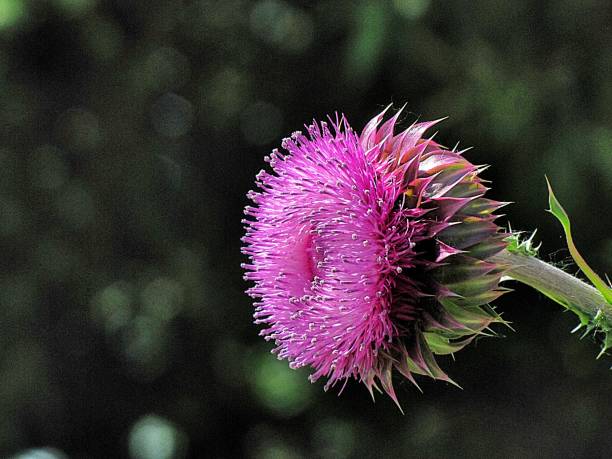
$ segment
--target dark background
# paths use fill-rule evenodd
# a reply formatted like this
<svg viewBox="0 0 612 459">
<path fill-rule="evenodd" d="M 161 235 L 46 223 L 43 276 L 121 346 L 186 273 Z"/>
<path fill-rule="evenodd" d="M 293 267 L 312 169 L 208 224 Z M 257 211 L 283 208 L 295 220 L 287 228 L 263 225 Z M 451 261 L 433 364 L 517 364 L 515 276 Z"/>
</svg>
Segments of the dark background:
<svg viewBox="0 0 612 459">
<path fill-rule="evenodd" d="M 481 340 L 442 364 L 463 389 L 421 378 L 424 394 L 398 379 L 399 396 L 407 414 L 402 416 L 387 396 L 372 402 L 363 386 L 352 382 L 340 397 L 306 381 L 308 370 L 293 371 L 269 354 L 271 345 L 258 338 L 239 264 L 242 209 L 264 157 L 285 136 L 312 120 L 340 109 L 358 130 L 384 106 L 408 104 L 404 123 L 446 116 L 437 138 L 447 145 L 475 146 L 468 159 L 493 166 L 483 174 L 492 181 L 491 197 L 516 202 L 505 211 L 514 228 L 539 231 L 543 259 L 568 263 L 560 225 L 546 212 L 545 173 L 573 219 L 576 243 L 598 273 L 609 271 L 612 254 L 612 8 L 607 0 L 506 1 L 466 0 L 188 1 L 0 0 L 0 456 L 37 459 L 125 457 L 152 459 L 195 457 L 233 458 L 366 457 L 610 457 L 612 449 L 612 358 L 594 359 L 600 348 L 594 340 L 569 334 L 577 319 L 540 295 L 521 286 L 496 304 L 517 331 L 496 328 L 504 337 Z"/>
</svg>

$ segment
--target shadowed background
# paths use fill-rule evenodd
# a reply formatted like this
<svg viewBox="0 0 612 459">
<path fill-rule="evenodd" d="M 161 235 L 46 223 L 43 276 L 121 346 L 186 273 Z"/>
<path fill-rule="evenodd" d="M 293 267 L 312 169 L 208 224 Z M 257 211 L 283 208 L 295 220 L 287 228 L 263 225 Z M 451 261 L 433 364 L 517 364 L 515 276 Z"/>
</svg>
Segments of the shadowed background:
<svg viewBox="0 0 612 459">
<path fill-rule="evenodd" d="M 612 358 L 594 359 L 600 347 L 591 339 L 569 334 L 577 319 L 540 295 L 522 287 L 496 304 L 517 331 L 496 327 L 503 337 L 480 340 L 442 365 L 465 390 L 420 378 L 424 393 L 398 380 L 404 417 L 385 395 L 372 402 L 363 386 L 351 382 L 340 397 L 307 382 L 308 369 L 294 371 L 268 353 L 272 346 L 259 338 L 239 265 L 242 209 L 264 157 L 284 137 L 312 119 L 342 110 L 357 130 L 387 104 L 408 105 L 404 123 L 447 116 L 436 138 L 448 145 L 475 146 L 466 156 L 474 163 L 492 165 L 483 175 L 494 183 L 491 197 L 517 203 L 505 209 L 514 229 L 539 230 L 543 259 L 568 262 L 560 225 L 547 213 L 546 173 L 573 220 L 577 245 L 599 273 L 609 272 L 612 255 L 612 8 L 606 0 L 511 1 L 348 0 L 282 1 L 0 0 L 0 455 L 26 459 L 121 457 L 160 459 L 193 457 L 320 458 L 365 457 L 608 457 L 612 448 Z"/>
</svg>

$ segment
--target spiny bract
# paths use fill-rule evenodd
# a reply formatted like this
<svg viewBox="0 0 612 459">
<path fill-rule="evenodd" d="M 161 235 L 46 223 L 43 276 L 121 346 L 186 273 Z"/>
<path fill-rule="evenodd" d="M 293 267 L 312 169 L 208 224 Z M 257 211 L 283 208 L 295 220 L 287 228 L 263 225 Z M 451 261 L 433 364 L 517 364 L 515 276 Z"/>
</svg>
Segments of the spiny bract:
<svg viewBox="0 0 612 459">
<path fill-rule="evenodd" d="M 277 344 L 273 351 L 282 359 L 288 359 L 292 368 L 311 366 L 311 382 L 326 376 L 326 388 L 351 377 L 363 382 L 370 392 L 379 385 L 398 403 L 391 379 L 393 368 L 414 383 L 413 372 L 452 382 L 436 363 L 433 354 L 450 354 L 462 348 L 494 322 L 503 321 L 487 304 L 505 292 L 498 286 L 503 268 L 486 260 L 504 248 L 506 236 L 494 222 L 493 212 L 504 204 L 482 197 L 487 190 L 478 175 L 483 168 L 470 163 L 457 151 L 448 150 L 422 134 L 438 121 L 414 124 L 399 134 L 393 132 L 399 113 L 381 125 L 384 111 L 369 122 L 359 136 L 352 130 L 344 116 L 307 126 L 307 135 L 297 132 L 281 142 L 285 153 L 276 150 L 267 158 L 273 173 L 262 171 L 257 175 L 258 192 L 247 193 L 256 206 L 246 206 L 244 253 L 249 257 L 244 278 L 256 284 L 247 291 L 255 300 L 255 323 L 266 325 L 260 334 Z"/>
</svg>

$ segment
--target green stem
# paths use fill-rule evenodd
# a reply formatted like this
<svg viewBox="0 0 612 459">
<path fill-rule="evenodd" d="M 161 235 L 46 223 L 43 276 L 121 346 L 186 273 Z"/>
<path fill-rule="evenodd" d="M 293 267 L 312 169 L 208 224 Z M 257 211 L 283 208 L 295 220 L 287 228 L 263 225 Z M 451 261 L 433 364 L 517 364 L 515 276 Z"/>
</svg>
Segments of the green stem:
<svg viewBox="0 0 612 459">
<path fill-rule="evenodd" d="M 575 277 L 535 257 L 518 253 L 513 253 L 506 250 L 492 257 L 491 261 L 508 266 L 507 276 L 530 286 L 560 304 L 578 314 L 583 325 L 598 325 L 599 323 L 612 324 L 612 308 L 597 289 Z"/>
</svg>

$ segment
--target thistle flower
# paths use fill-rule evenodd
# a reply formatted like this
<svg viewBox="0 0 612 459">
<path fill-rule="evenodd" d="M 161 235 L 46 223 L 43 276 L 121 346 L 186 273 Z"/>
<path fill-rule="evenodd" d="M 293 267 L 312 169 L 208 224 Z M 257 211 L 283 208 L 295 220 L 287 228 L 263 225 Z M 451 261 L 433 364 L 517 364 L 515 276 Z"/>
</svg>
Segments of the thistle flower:
<svg viewBox="0 0 612 459">
<path fill-rule="evenodd" d="M 487 259 L 505 248 L 504 234 L 495 223 L 494 211 L 505 204 L 482 197 L 487 190 L 478 175 L 484 168 L 470 164 L 459 151 L 448 150 L 423 134 L 438 121 L 414 124 L 402 132 L 393 134 L 399 113 L 382 124 L 385 111 L 368 122 L 360 136 L 353 131 L 344 116 L 307 126 L 307 135 L 297 132 L 282 141 L 283 153 L 275 149 L 268 158 L 273 173 L 262 171 L 257 175 L 258 192 L 247 193 L 256 206 L 246 206 L 244 252 L 251 260 L 243 265 L 246 279 L 255 282 L 248 292 L 255 300 L 255 323 L 265 325 L 260 334 L 277 345 L 272 352 L 289 361 L 292 368 L 312 367 L 311 382 L 326 376 L 325 390 L 352 377 L 364 383 L 371 393 L 380 386 L 397 403 L 392 380 L 393 368 L 416 385 L 413 373 L 452 382 L 437 364 L 433 354 L 450 354 L 464 347 L 493 323 L 503 321 L 487 304 L 506 291 L 498 287 L 503 268 Z"/>
</svg>

